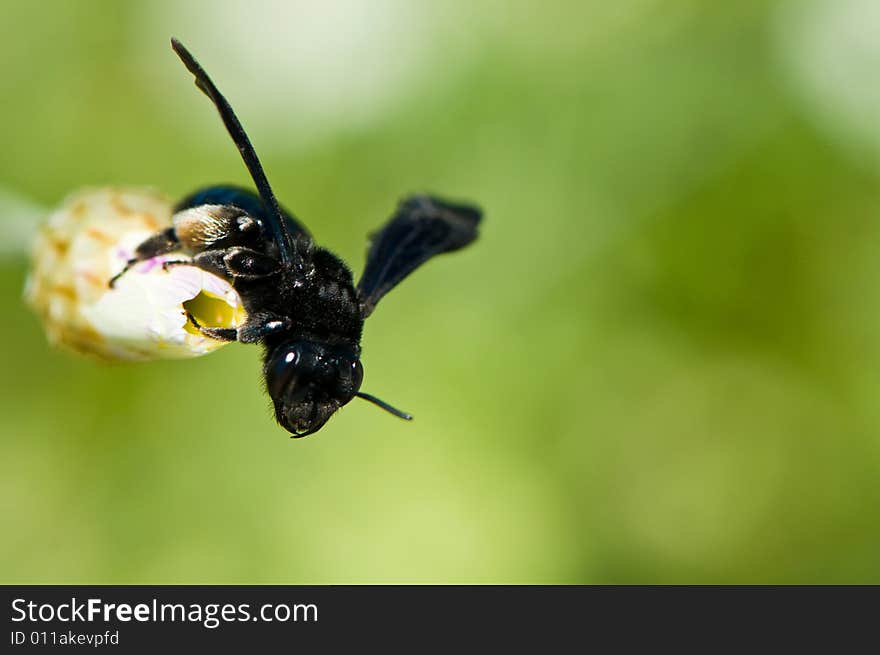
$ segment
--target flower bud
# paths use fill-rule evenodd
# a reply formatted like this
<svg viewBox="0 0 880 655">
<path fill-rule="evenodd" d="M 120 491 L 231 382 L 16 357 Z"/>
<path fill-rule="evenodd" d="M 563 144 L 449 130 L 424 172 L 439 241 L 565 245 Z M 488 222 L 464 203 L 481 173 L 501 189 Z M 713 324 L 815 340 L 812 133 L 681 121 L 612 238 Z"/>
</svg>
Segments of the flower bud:
<svg viewBox="0 0 880 655">
<path fill-rule="evenodd" d="M 246 317 L 240 298 L 227 280 L 190 265 L 176 265 L 165 270 L 162 262 L 190 260 L 179 252 L 163 255 L 135 264 L 110 287 L 109 280 L 123 269 L 141 241 L 171 226 L 173 205 L 166 198 L 149 190 L 101 188 L 80 191 L 67 198 L 40 230 L 33 247 L 31 267 L 23 296 L 40 318 L 51 344 L 108 360 L 142 360 L 160 358 L 185 358 L 203 355 L 227 343 L 202 335 L 191 318 L 204 327 L 238 328 Z"/>
</svg>

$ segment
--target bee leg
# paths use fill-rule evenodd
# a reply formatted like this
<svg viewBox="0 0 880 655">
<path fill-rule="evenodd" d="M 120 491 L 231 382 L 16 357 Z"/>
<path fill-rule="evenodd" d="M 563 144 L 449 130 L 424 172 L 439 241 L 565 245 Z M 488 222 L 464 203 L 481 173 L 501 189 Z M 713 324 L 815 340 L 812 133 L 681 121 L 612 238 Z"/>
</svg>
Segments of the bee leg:
<svg viewBox="0 0 880 655">
<path fill-rule="evenodd" d="M 230 277 L 230 272 L 227 268 L 224 262 L 224 256 L 226 251 L 218 249 L 201 252 L 195 255 L 192 260 L 188 263 L 220 277 Z"/>
<path fill-rule="evenodd" d="M 238 340 L 237 330 L 233 328 L 203 327 L 190 312 L 186 312 L 187 318 L 199 331 L 203 335 L 217 340 L 230 342 Z"/>
<path fill-rule="evenodd" d="M 227 328 L 205 327 L 200 326 L 198 331 L 203 335 L 216 340 L 230 342 L 237 341 L 237 330 L 233 328 Z"/>
<path fill-rule="evenodd" d="M 243 343 L 251 343 L 258 342 L 267 337 L 290 329 L 292 322 L 289 317 L 279 317 L 272 314 L 256 314 L 253 319 L 248 321 L 239 329 L 238 336 L 238 340 Z"/>
<path fill-rule="evenodd" d="M 168 260 L 163 262 L 162 263 L 162 269 L 167 272 L 171 267 L 182 265 L 191 265 L 194 263 L 189 260 Z"/>
<path fill-rule="evenodd" d="M 142 261 L 136 258 L 128 259 L 122 270 L 109 279 L 108 284 L 109 288 L 114 288 L 117 281 L 136 264 Z"/>
<path fill-rule="evenodd" d="M 127 261 L 123 269 L 109 280 L 108 284 L 110 288 L 114 287 L 117 280 L 121 277 L 136 264 L 154 257 L 172 252 L 180 247 L 179 242 L 175 234 L 173 226 L 148 238 L 139 244 L 135 250 L 135 256 Z"/>
<path fill-rule="evenodd" d="M 280 318 L 270 314 L 258 314 L 239 329 L 231 328 L 203 327 L 191 313 L 187 312 L 187 317 L 198 330 L 202 334 L 208 337 L 224 341 L 239 341 L 243 343 L 252 343 L 257 342 L 271 335 L 288 330 L 293 322 L 287 317 Z"/>
<path fill-rule="evenodd" d="M 241 247 L 232 247 L 227 249 L 206 250 L 195 255 L 191 263 L 204 270 L 222 277 L 227 277 L 249 279 L 260 279 L 277 273 L 280 268 L 280 262 L 274 258 L 252 249 Z"/>
<path fill-rule="evenodd" d="M 173 227 L 170 227 L 148 238 L 139 244 L 135 250 L 135 255 L 137 259 L 142 260 L 148 259 L 171 252 L 180 248 L 180 244 L 178 240 Z"/>
<path fill-rule="evenodd" d="M 280 270 L 280 262 L 275 258 L 254 250 L 242 247 L 233 247 L 226 252 L 223 258 L 226 268 L 234 278 L 257 279 L 267 277 L 276 273 Z"/>
</svg>

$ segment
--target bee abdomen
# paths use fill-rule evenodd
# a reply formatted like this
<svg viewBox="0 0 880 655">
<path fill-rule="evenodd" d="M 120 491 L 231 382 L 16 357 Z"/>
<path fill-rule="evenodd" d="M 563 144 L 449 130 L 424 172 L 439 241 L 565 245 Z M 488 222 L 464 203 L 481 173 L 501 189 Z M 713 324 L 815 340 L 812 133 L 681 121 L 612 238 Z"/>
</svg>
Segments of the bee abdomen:
<svg viewBox="0 0 880 655">
<path fill-rule="evenodd" d="M 173 222 L 176 236 L 184 249 L 193 252 L 202 251 L 220 246 L 231 240 L 240 230 L 238 218 L 254 220 L 242 215 L 242 211 L 236 207 L 219 205 L 203 205 L 184 209 L 173 215 Z"/>
</svg>

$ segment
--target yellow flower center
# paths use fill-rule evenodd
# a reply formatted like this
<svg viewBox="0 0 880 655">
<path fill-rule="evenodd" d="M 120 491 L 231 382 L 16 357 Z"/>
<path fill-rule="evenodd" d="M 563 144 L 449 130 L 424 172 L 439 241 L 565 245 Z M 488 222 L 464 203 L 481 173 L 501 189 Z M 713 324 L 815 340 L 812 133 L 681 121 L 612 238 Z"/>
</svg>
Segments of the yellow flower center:
<svg viewBox="0 0 880 655">
<path fill-rule="evenodd" d="M 203 327 L 233 327 L 239 324 L 243 317 L 239 308 L 230 306 L 223 298 L 209 292 L 202 290 L 193 298 L 183 303 L 184 309 Z M 183 329 L 192 334 L 199 334 L 198 328 L 188 319 Z"/>
</svg>

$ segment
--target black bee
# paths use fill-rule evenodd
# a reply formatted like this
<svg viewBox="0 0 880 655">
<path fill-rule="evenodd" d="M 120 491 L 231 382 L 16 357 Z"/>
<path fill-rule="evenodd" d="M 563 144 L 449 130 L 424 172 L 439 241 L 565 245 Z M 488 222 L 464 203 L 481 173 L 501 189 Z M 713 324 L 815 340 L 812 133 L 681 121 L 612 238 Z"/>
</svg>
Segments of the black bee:
<svg viewBox="0 0 880 655">
<path fill-rule="evenodd" d="M 331 252 L 315 245 L 305 228 L 278 204 L 253 147 L 231 107 L 196 60 L 180 42 L 172 38 L 172 48 L 195 78 L 196 86 L 212 100 L 249 171 L 260 195 L 232 186 L 215 186 L 196 191 L 176 206 L 172 226 L 142 242 L 123 271 L 110 280 L 110 286 L 136 262 L 179 251 L 189 259 L 165 262 L 166 267 L 181 264 L 193 265 L 231 280 L 247 313 L 246 322 L 237 329 L 196 326 L 204 335 L 217 339 L 264 344 L 264 381 L 274 404 L 277 421 L 296 438 L 317 432 L 337 409 L 359 396 L 402 418 L 411 419 L 409 415 L 360 390 L 364 371 L 359 359 L 363 323 L 386 293 L 432 256 L 461 248 L 475 240 L 482 212 L 476 207 L 443 201 L 424 194 L 404 199 L 390 221 L 371 238 L 365 269 L 356 287 L 349 268 Z"/>
</svg>

